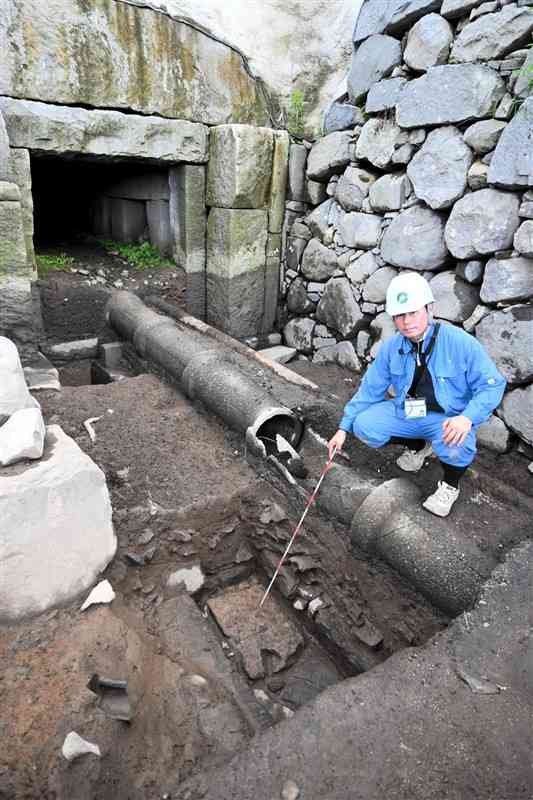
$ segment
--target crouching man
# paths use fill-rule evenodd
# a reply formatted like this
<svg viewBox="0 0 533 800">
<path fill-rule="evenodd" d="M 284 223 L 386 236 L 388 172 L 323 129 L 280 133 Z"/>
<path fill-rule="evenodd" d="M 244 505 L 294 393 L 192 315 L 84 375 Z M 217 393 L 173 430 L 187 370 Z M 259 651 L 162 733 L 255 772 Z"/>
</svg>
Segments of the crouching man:
<svg viewBox="0 0 533 800">
<path fill-rule="evenodd" d="M 382 344 L 377 356 L 366 372 L 359 389 L 346 406 L 337 432 L 328 443 L 330 458 L 334 448 L 341 449 L 349 432 L 371 447 L 377 448 L 387 444 L 402 444 L 407 447 L 396 463 L 402 469 L 409 472 L 418 472 L 431 452 L 435 452 L 443 467 L 443 480 L 439 481 L 435 492 L 424 501 L 423 507 L 437 516 L 447 516 L 459 494 L 459 481 L 476 454 L 476 427 L 488 419 L 501 400 L 506 382 L 478 341 L 464 331 L 452 325 L 433 321 L 431 314 L 434 298 L 428 282 L 418 273 L 402 273 L 392 280 L 387 291 L 386 312 L 392 316 L 398 333 Z M 393 399 L 384 399 L 390 386 L 395 394 Z"/>
</svg>

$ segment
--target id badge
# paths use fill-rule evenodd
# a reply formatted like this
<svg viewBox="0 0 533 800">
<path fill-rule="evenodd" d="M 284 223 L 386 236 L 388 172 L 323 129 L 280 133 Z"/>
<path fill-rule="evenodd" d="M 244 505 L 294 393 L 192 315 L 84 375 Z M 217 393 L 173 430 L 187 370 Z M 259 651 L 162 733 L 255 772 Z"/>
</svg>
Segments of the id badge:
<svg viewBox="0 0 533 800">
<path fill-rule="evenodd" d="M 426 402 L 425 398 L 407 398 L 404 404 L 405 414 L 406 418 L 421 418 L 426 417 L 427 413 Z"/>
</svg>

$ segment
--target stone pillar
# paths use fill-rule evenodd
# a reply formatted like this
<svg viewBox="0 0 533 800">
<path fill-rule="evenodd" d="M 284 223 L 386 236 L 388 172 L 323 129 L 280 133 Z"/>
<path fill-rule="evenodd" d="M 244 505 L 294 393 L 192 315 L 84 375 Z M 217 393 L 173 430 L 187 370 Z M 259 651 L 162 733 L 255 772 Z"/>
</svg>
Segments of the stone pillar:
<svg viewBox="0 0 533 800">
<path fill-rule="evenodd" d="M 31 173 L 29 149 L 11 148 L 9 156 L 7 181 L 17 184 L 20 191 L 24 233 L 28 267 L 31 271 L 33 280 L 37 280 L 37 275 L 33 240 L 34 232 L 34 214 Z"/>
<path fill-rule="evenodd" d="M 129 243 L 141 240 L 145 232 L 147 224 L 145 203 L 143 201 L 135 200 L 113 198 L 111 202 L 112 204 L 112 213 L 111 217 L 112 225 L 112 238 L 118 242 Z"/>
<path fill-rule="evenodd" d="M 146 211 L 149 235 L 150 242 L 157 247 L 163 256 L 168 257 L 173 255 L 173 237 L 170 223 L 169 206 L 169 202 L 165 200 L 148 200 L 146 203 Z"/>
<path fill-rule="evenodd" d="M 289 142 L 288 133 L 244 125 L 222 125 L 210 130 L 210 156 L 207 179 L 207 203 L 211 208 L 208 224 L 207 267 L 207 317 L 210 322 L 236 338 L 258 335 L 272 330 L 276 313 L 279 283 L 280 241 L 286 188 Z"/>
<path fill-rule="evenodd" d="M 206 183 L 205 166 L 183 165 L 170 170 L 169 176 L 170 196 L 170 224 L 174 241 L 174 256 L 176 263 L 184 269 L 187 275 L 186 304 L 187 311 L 192 315 L 205 321 L 206 317 L 206 237 L 207 217 L 205 196 L 206 192 Z"/>
</svg>

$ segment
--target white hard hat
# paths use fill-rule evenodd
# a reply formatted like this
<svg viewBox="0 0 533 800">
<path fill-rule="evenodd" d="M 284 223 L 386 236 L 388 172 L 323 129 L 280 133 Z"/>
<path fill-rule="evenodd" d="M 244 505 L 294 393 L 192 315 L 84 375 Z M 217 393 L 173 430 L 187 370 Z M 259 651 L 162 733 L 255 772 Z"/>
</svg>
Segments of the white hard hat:
<svg viewBox="0 0 533 800">
<path fill-rule="evenodd" d="M 418 273 L 411 272 L 409 273 L 403 273 L 393 278 L 388 286 L 386 298 L 386 311 L 390 316 L 394 316 L 411 312 L 417 311 L 429 304 L 434 302 L 433 293 L 427 281 Z"/>
</svg>

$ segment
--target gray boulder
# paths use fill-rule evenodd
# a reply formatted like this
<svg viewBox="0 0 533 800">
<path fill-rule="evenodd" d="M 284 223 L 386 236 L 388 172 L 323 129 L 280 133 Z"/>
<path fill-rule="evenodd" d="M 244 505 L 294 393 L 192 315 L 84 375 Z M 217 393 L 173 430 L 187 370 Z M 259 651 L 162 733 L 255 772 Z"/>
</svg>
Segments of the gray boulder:
<svg viewBox="0 0 533 800">
<path fill-rule="evenodd" d="M 390 9 L 390 16 L 385 28 L 386 32 L 398 33 L 407 29 L 420 18 L 435 11 L 438 11 L 441 5 L 441 0 L 394 0 L 388 4 Z"/>
<path fill-rule="evenodd" d="M 353 35 L 353 41 L 355 45 L 372 35 L 383 33 L 390 18 L 390 4 L 381 0 L 366 0 L 360 9 Z"/>
<path fill-rule="evenodd" d="M 295 201 L 303 201 L 305 197 L 305 181 L 307 164 L 308 152 L 307 148 L 303 145 L 291 143 L 289 151 L 289 163 L 287 193 L 287 199 Z"/>
<path fill-rule="evenodd" d="M 433 209 L 442 209 L 450 206 L 463 195 L 467 184 L 467 174 L 473 160 L 472 150 L 465 144 L 460 132 L 452 125 L 430 132 L 421 148 L 408 165 L 407 174 L 413 186 L 415 194 Z"/>
<path fill-rule="evenodd" d="M 324 136 L 334 132 L 352 129 L 357 125 L 363 125 L 366 120 L 362 111 L 359 107 L 346 103 L 342 103 L 337 100 L 332 103 L 324 118 L 323 129 Z"/>
<path fill-rule="evenodd" d="M 466 122 L 491 116 L 505 93 L 505 84 L 502 78 L 493 70 L 481 65 L 467 64 L 437 66 L 430 68 L 427 73 L 419 78 L 409 82 L 402 92 L 397 107 L 397 121 L 400 126 L 405 128 Z"/>
<path fill-rule="evenodd" d="M 509 248 L 512 244 L 514 234 L 520 222 L 518 214 L 520 201 L 518 197 L 512 194 L 489 188 L 470 193 L 455 203 L 445 228 L 445 240 L 450 251 L 457 259 L 467 259 Z"/>
<path fill-rule="evenodd" d="M 367 302 L 381 304 L 385 302 L 387 289 L 391 281 L 399 272 L 391 267 L 383 267 L 374 272 L 367 280 L 363 288 L 363 299 Z"/>
<path fill-rule="evenodd" d="M 356 211 L 361 210 L 364 198 L 368 195 L 369 190 L 376 178 L 369 172 L 358 167 L 348 167 L 342 176 L 338 180 L 335 191 L 335 198 L 345 211 Z"/>
<path fill-rule="evenodd" d="M 533 384 L 523 388 L 518 388 L 506 394 L 503 401 L 502 414 L 506 424 L 514 431 L 525 441 L 529 444 L 533 446 Z"/>
<path fill-rule="evenodd" d="M 401 212 L 392 222 L 383 235 L 381 246 L 382 255 L 386 262 L 395 266 L 421 271 L 433 271 L 443 266 L 449 257 L 444 238 L 444 222 L 440 215 L 428 208 L 416 206 Z"/>
<path fill-rule="evenodd" d="M 356 301 L 349 281 L 345 278 L 332 278 L 328 283 L 316 311 L 316 318 L 325 323 L 329 328 L 338 332 L 341 336 L 346 338 L 354 335 L 364 318 Z"/>
<path fill-rule="evenodd" d="M 533 296 L 533 260 L 523 257 L 503 259 L 490 259 L 486 265 L 483 282 L 480 293 L 481 299 L 484 303 L 511 302 L 525 300 Z"/>
<path fill-rule="evenodd" d="M 473 192 L 487 187 L 488 165 L 487 165 L 480 161 L 475 161 L 468 170 L 467 181 L 468 186 Z"/>
<path fill-rule="evenodd" d="M 287 294 L 287 306 L 290 313 L 305 315 L 314 312 L 316 304 L 309 299 L 304 281 L 300 278 L 296 278 L 291 284 Z"/>
<path fill-rule="evenodd" d="M 407 83 L 407 79 L 402 77 L 395 77 L 379 81 L 373 84 L 368 93 L 365 108 L 366 113 L 376 113 L 394 108 L 398 101 L 401 92 L 403 88 Z"/>
<path fill-rule="evenodd" d="M 272 168 L 274 141 L 272 131 L 266 128 L 231 124 L 216 126 L 209 131 L 209 158 L 207 174 L 206 199 L 207 205 L 217 207 L 250 209 L 263 208 L 266 204 L 272 177 Z"/>
<path fill-rule="evenodd" d="M 344 245 L 351 248 L 372 249 L 378 245 L 381 232 L 381 218 L 376 215 L 354 212 L 345 215 L 340 224 L 338 231 Z"/>
<path fill-rule="evenodd" d="M 439 318 L 456 323 L 460 323 L 469 318 L 479 301 L 479 294 L 476 288 L 460 279 L 454 271 L 444 271 L 431 279 L 430 284 L 436 302 L 435 315 Z"/>
<path fill-rule="evenodd" d="M 476 433 L 478 444 L 498 453 L 504 453 L 508 451 L 510 447 L 510 441 L 511 437 L 508 429 L 503 421 L 493 414 L 489 420 L 478 427 Z"/>
<path fill-rule="evenodd" d="M 383 212 L 398 210 L 402 207 L 411 190 L 411 185 L 409 180 L 404 173 L 391 173 L 381 177 L 371 186 L 369 194 L 370 203 L 374 211 Z"/>
<path fill-rule="evenodd" d="M 531 345 L 533 338 L 533 305 L 519 305 L 512 307 L 505 312 L 501 311 L 496 311 L 484 317 L 476 327 L 476 337 L 484 347 L 508 382 L 513 383 L 529 383 L 533 378 L 533 349 Z"/>
<path fill-rule="evenodd" d="M 322 239 L 329 227 L 337 218 L 340 208 L 333 199 L 328 199 L 322 203 L 309 214 L 306 219 L 306 223 L 310 230 L 313 236 Z"/>
<path fill-rule="evenodd" d="M 390 164 L 396 146 L 401 133 L 400 128 L 390 120 L 377 118 L 372 118 L 366 122 L 362 129 L 356 145 L 356 155 L 358 159 L 366 159 L 372 164 L 380 169 L 384 169 Z"/>
<path fill-rule="evenodd" d="M 533 258 L 533 220 L 527 220 L 520 225 L 514 236 L 514 248 L 525 257 Z M 533 262 L 531 262 L 531 269 L 533 273 Z"/>
<path fill-rule="evenodd" d="M 415 24 L 408 34 L 407 44 L 404 53 L 404 60 L 411 69 L 418 72 L 425 72 L 431 67 L 446 63 L 451 45 L 453 41 L 453 31 L 450 23 L 438 14 L 433 13 L 424 17 Z"/>
<path fill-rule="evenodd" d="M 287 323 L 283 330 L 284 339 L 287 346 L 294 348 L 300 352 L 307 353 L 312 352 L 313 333 L 315 325 L 315 321 L 309 318 L 302 317 L 291 320 Z"/>
<path fill-rule="evenodd" d="M 533 48 L 529 48 L 528 54 L 521 70 L 517 77 L 516 81 L 513 88 L 513 93 L 516 97 L 524 99 L 531 93 L 529 85 L 533 68 Z"/>
<path fill-rule="evenodd" d="M 498 141 L 507 124 L 503 121 L 493 119 L 491 120 L 485 120 L 477 122 L 472 125 L 464 132 L 463 136 L 464 140 L 476 153 L 483 154 L 487 153 L 495 148 Z"/>
<path fill-rule="evenodd" d="M 484 272 L 484 263 L 479 260 L 470 260 L 463 262 L 458 262 L 456 269 L 456 274 L 465 281 L 471 284 L 478 285 L 482 283 Z"/>
<path fill-rule="evenodd" d="M 327 189 L 326 184 L 311 180 L 307 180 L 305 188 L 305 201 L 315 206 L 323 202 L 327 199 Z"/>
<path fill-rule="evenodd" d="M 517 189 L 533 185 L 533 97 L 524 101 L 519 110 L 504 130 L 499 140 L 489 167 L 488 180 L 490 184 L 504 188 Z"/>
<path fill-rule="evenodd" d="M 370 276 L 378 270 L 379 265 L 374 254 L 370 252 L 366 252 L 348 266 L 345 273 L 347 277 L 353 285 L 363 284 Z"/>
<path fill-rule="evenodd" d="M 442 16 L 448 19 L 454 19 L 465 16 L 473 9 L 480 5 L 485 0 L 443 0 L 442 6 L 440 12 Z"/>
<path fill-rule="evenodd" d="M 486 61 L 499 58 L 524 44 L 526 44 L 533 30 L 533 15 L 530 8 L 518 8 L 512 5 L 508 5 L 496 13 L 486 14 L 467 25 L 460 33 L 453 45 L 450 58 L 456 62 Z"/>
<path fill-rule="evenodd" d="M 332 175 L 342 173 L 353 157 L 352 133 L 348 131 L 337 131 L 327 135 L 316 143 L 309 152 L 307 164 L 307 178 L 326 183 Z"/>
<path fill-rule="evenodd" d="M 317 239 L 313 237 L 308 244 L 304 252 L 302 260 L 301 271 L 304 276 L 310 280 L 315 281 L 324 281 L 329 279 L 337 269 L 337 258 L 334 251 L 326 247 Z"/>
<path fill-rule="evenodd" d="M 355 372 L 361 372 L 361 363 L 355 350 L 351 342 L 346 341 L 333 345 L 322 348 L 313 356 L 313 363 L 336 363 L 343 367 L 350 369 Z"/>
<path fill-rule="evenodd" d="M 397 331 L 393 320 L 389 315 L 384 312 L 382 312 L 373 319 L 370 324 L 370 328 L 374 340 L 370 350 L 370 356 L 373 360 L 375 358 L 383 342 L 392 337 Z"/>
<path fill-rule="evenodd" d="M 399 41 L 393 37 L 377 34 L 370 37 L 360 45 L 353 55 L 351 68 L 347 84 L 349 98 L 352 103 L 356 104 L 364 98 L 373 84 L 390 74 L 395 67 L 401 63 L 402 58 L 401 45 Z"/>
</svg>

